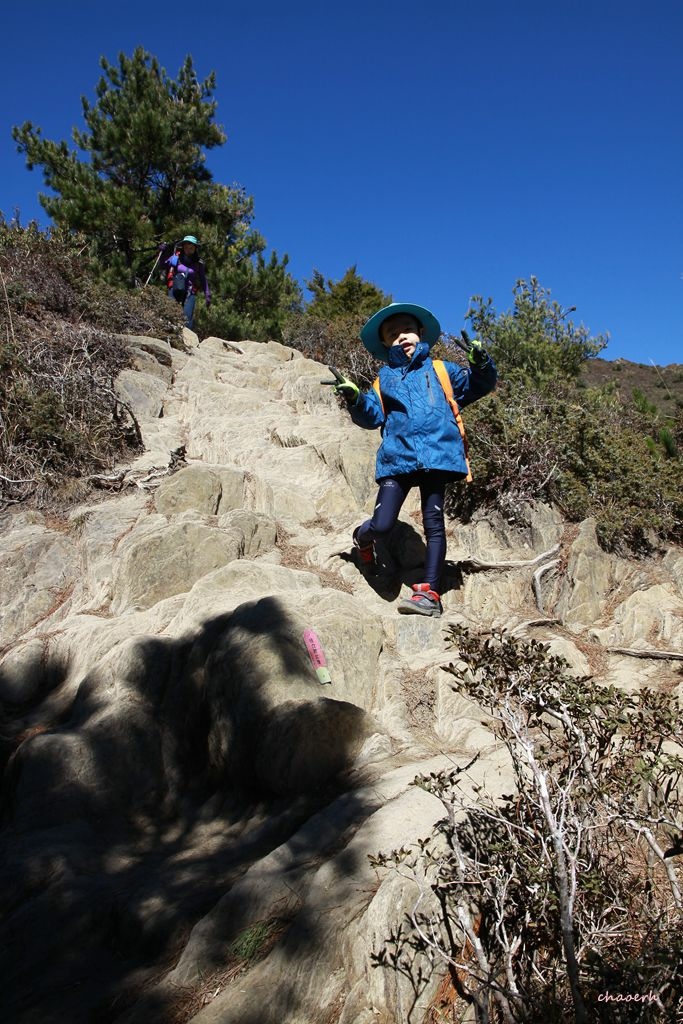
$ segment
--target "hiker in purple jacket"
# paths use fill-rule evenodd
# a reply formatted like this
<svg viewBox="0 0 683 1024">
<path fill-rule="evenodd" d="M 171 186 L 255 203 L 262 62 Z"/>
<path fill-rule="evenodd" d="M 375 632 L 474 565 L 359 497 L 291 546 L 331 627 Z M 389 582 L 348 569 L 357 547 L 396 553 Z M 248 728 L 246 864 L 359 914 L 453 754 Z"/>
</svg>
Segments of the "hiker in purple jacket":
<svg viewBox="0 0 683 1024">
<path fill-rule="evenodd" d="M 167 269 L 166 280 L 169 295 L 182 305 L 187 328 L 192 328 L 193 324 L 196 296 L 199 289 L 203 291 L 207 307 L 211 305 L 211 295 L 205 271 L 205 265 L 198 255 L 199 242 L 194 235 L 186 235 L 174 249 L 164 244 L 161 251 L 170 253 L 162 262 Z"/>
</svg>

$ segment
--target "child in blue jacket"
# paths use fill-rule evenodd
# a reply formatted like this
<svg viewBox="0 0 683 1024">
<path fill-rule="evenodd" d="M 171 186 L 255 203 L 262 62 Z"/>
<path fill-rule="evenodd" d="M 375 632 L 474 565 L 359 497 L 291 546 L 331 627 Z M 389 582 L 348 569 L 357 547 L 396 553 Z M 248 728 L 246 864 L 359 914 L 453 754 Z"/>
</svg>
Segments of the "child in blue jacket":
<svg viewBox="0 0 683 1024">
<path fill-rule="evenodd" d="M 373 516 L 354 531 L 353 540 L 362 569 L 372 570 L 375 566 L 374 540 L 389 533 L 411 488 L 419 487 L 427 549 L 423 582 L 412 585 L 413 595 L 400 603 L 398 612 L 435 616 L 441 615 L 440 581 L 446 554 L 444 495 L 447 482 L 467 477 L 468 470 L 463 439 L 428 352 L 441 334 L 440 324 L 428 309 L 414 304 L 392 303 L 372 316 L 361 330 L 360 339 L 372 355 L 386 363 L 378 373 L 382 401 L 374 389 L 362 394 L 354 383 L 345 378 L 335 382 L 335 390 L 346 398 L 354 422 L 366 429 L 381 428 L 382 442 L 377 454 L 376 474 L 379 490 Z M 472 341 L 468 353 L 470 368 L 466 370 L 454 363 L 444 362 L 455 398 L 461 408 L 492 392 L 496 382 L 496 368 L 479 341 Z"/>
</svg>

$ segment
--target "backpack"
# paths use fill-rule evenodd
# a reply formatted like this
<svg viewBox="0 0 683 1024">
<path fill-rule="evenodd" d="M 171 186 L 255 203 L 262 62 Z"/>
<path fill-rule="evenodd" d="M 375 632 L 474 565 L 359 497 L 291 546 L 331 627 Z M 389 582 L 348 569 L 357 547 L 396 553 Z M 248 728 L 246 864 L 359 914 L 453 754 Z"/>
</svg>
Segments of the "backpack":
<svg viewBox="0 0 683 1024">
<path fill-rule="evenodd" d="M 432 360 L 432 364 L 445 395 L 447 401 L 451 408 L 462 439 L 467 470 L 466 482 L 470 484 L 473 480 L 468 455 L 469 448 L 464 425 L 458 404 L 454 397 L 451 382 L 444 364 L 443 360 Z M 386 416 L 380 388 L 379 376 L 373 383 L 373 388 L 377 394 L 382 411 Z"/>
<path fill-rule="evenodd" d="M 188 284 L 188 277 L 185 271 L 175 270 L 172 282 L 172 290 L 175 299 L 183 302 L 187 294 Z"/>
</svg>

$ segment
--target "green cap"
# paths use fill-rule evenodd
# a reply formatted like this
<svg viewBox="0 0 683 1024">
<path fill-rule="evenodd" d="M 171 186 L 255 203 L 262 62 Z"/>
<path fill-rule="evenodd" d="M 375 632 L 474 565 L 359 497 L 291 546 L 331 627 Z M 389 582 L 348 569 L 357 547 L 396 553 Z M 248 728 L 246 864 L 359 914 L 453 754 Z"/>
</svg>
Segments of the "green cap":
<svg viewBox="0 0 683 1024">
<path fill-rule="evenodd" d="M 183 243 L 188 242 L 198 246 L 200 244 L 198 240 L 195 236 L 191 235 L 186 235 L 182 240 Z"/>
</svg>

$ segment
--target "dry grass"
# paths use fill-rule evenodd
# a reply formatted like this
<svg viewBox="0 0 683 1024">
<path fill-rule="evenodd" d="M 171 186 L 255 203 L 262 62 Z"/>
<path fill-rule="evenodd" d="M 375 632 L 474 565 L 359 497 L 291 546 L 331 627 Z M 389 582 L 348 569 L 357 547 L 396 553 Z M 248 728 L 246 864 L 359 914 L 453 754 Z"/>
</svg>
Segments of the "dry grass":
<svg viewBox="0 0 683 1024">
<path fill-rule="evenodd" d="M 196 986 L 178 990 L 178 995 L 172 1007 L 168 1008 L 164 1024 L 186 1024 L 206 1006 L 212 1002 L 239 977 L 247 973 L 252 965 L 264 959 L 270 952 L 286 931 L 289 925 L 289 919 L 273 918 L 262 922 L 255 923 L 233 942 L 230 961 L 222 968 L 208 975 Z"/>
<path fill-rule="evenodd" d="M 560 633 L 576 647 L 587 659 L 591 676 L 597 679 L 604 678 L 608 672 L 610 656 L 603 646 L 597 641 L 588 640 L 583 637 L 579 637 L 565 629 L 561 627 L 554 627 L 555 631 Z"/>
<path fill-rule="evenodd" d="M 301 524 L 305 529 L 318 530 L 326 534 L 335 533 L 335 527 L 329 518 L 319 515 L 315 518 Z"/>
<path fill-rule="evenodd" d="M 422 1024 L 455 1024 L 461 1020 L 467 1009 L 467 1004 L 457 993 L 450 975 L 446 975 L 442 980 L 423 1019 Z"/>
<path fill-rule="evenodd" d="M 153 335 L 179 344 L 181 317 L 174 304 L 153 290 L 130 292 L 95 281 L 70 240 L 43 234 L 33 225 L 26 228 L 6 223 L 0 214 L 0 408 L 0 508 L 27 502 L 40 507 L 67 507 L 91 491 L 88 475 L 109 470 L 117 458 L 140 448 L 141 440 L 136 418 L 115 392 L 115 381 L 120 371 L 131 364 L 131 353 L 121 335 L 136 334 Z"/>
<path fill-rule="evenodd" d="M 43 524 L 46 529 L 64 534 L 70 534 L 73 530 L 72 524 L 68 517 L 56 511 L 50 511 L 43 514 Z"/>
<path fill-rule="evenodd" d="M 337 590 L 347 593 L 353 593 L 353 587 L 342 577 L 333 571 L 313 566 L 306 560 L 305 549 L 298 545 L 293 545 L 290 540 L 290 534 L 278 523 L 276 537 L 276 546 L 281 555 L 281 564 L 285 567 L 304 571 L 315 574 L 320 580 L 323 587 Z"/>
<path fill-rule="evenodd" d="M 109 619 L 114 617 L 111 611 L 109 604 L 105 602 L 97 608 L 95 609 L 81 611 L 80 614 L 102 618 Z"/>
<path fill-rule="evenodd" d="M 191 989 L 179 988 L 177 999 L 172 1007 L 167 1008 L 167 1024 L 185 1024 L 216 998 L 234 979 L 244 973 L 247 969 L 243 963 L 237 963 L 223 970 L 212 973 L 199 984 Z"/>
<path fill-rule="evenodd" d="M 280 448 L 292 448 L 306 446 L 309 441 L 294 434 L 285 435 L 280 432 L 278 428 L 271 428 L 269 435 L 269 439 L 271 443 Z"/>
</svg>

